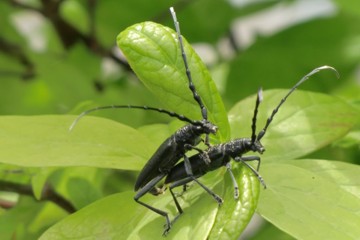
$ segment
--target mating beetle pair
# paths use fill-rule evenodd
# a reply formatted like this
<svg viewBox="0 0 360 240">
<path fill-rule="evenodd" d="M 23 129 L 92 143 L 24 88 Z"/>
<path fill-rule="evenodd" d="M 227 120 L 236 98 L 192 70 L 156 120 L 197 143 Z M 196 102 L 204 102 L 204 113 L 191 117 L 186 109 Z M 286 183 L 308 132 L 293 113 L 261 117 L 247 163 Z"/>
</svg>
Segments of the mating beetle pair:
<svg viewBox="0 0 360 240">
<path fill-rule="evenodd" d="M 280 102 L 278 106 L 274 109 L 267 121 L 264 128 L 256 135 L 256 121 L 258 108 L 262 100 L 262 90 L 258 91 L 252 124 L 252 133 L 251 138 L 242 138 L 233 140 L 229 142 L 211 146 L 209 142 L 209 134 L 214 134 L 217 130 L 217 126 L 208 121 L 207 114 L 207 110 L 196 91 L 188 65 L 184 49 L 179 26 L 174 10 L 171 8 L 170 10 L 174 20 L 178 41 L 186 71 L 189 87 L 195 100 L 198 104 L 200 108 L 203 120 L 192 120 L 182 115 L 169 111 L 157 108 L 142 106 L 121 105 L 107 106 L 97 108 L 89 110 L 81 114 L 75 121 L 71 128 L 74 126 L 81 117 L 93 111 L 111 108 L 134 108 L 160 112 L 189 123 L 177 131 L 171 136 L 163 142 L 141 171 L 135 184 L 135 191 L 138 191 L 134 197 L 136 202 L 165 217 L 166 223 L 164 234 L 167 234 L 171 227 L 172 223 L 168 217 L 168 213 L 141 201 L 140 198 L 149 192 L 156 195 L 164 191 L 156 186 L 163 178 L 168 186 L 174 200 L 178 213 L 175 220 L 183 211 L 172 190 L 175 187 L 184 185 L 191 181 L 195 181 L 202 187 L 220 204 L 224 201 L 206 186 L 199 182 L 198 178 L 210 171 L 226 166 L 233 181 L 235 191 L 234 196 L 236 199 L 239 195 L 237 183 L 231 171 L 230 160 L 233 159 L 237 162 L 241 162 L 251 169 L 265 188 L 266 186 L 262 178 L 259 174 L 260 156 L 244 156 L 242 155 L 250 151 L 262 154 L 265 150 L 260 141 L 265 134 L 268 127 L 281 106 L 295 89 L 312 75 L 321 70 L 326 69 L 336 70 L 331 67 L 325 66 L 317 68 L 308 74 L 297 83 Z M 205 139 L 204 141 L 208 148 L 203 150 L 196 147 L 201 141 L 205 133 Z M 193 149 L 199 152 L 189 158 L 186 153 Z M 247 163 L 249 161 L 258 161 L 257 168 L 255 169 Z M 179 163 L 180 159 L 184 159 L 183 161 Z"/>
</svg>

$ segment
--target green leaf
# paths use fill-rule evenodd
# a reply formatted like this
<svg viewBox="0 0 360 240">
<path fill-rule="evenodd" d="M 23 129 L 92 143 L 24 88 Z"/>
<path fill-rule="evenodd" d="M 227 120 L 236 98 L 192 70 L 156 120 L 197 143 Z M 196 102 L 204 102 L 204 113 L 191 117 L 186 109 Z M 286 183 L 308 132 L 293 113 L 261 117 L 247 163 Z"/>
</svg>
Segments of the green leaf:
<svg viewBox="0 0 360 240">
<path fill-rule="evenodd" d="M 66 215 L 63 210 L 59 209 L 58 207 L 51 203 L 43 202 L 40 203 L 31 198 L 27 197 L 22 197 L 15 207 L 7 211 L 0 215 L 0 239 L 17 239 L 21 240 L 34 239 L 38 239 L 42 232 L 53 224 L 60 219 Z"/>
<path fill-rule="evenodd" d="M 134 192 L 123 192 L 125 193 L 115 194 L 100 200 L 88 206 L 69 216 L 53 226 L 41 236 L 40 240 L 51 239 L 86 239 L 90 237 L 94 238 L 109 239 L 157 239 L 161 238 L 165 221 L 163 217 L 136 203 L 133 199 Z M 206 239 L 218 209 L 216 202 L 199 186 L 194 185 L 178 200 L 183 208 L 184 212 L 174 224 L 170 232 L 167 236 L 167 239 Z M 170 194 L 156 197 L 147 195 L 141 200 L 155 207 L 170 212 L 170 219 L 176 214 L 176 210 Z M 213 187 L 213 184 L 209 186 Z"/>
<path fill-rule="evenodd" d="M 360 15 L 360 5 L 358 1 L 354 0 L 349 0 L 345 1 L 335 0 L 334 2 L 336 3 L 338 7 L 344 11 L 348 12 L 352 14 L 357 17 Z"/>
<path fill-rule="evenodd" d="M 29 168 L 25 168 L 13 165 L 0 163 L 0 179 L 3 180 L 10 182 L 22 184 L 26 184 L 27 183 L 31 180 L 31 176 L 38 171 L 36 170 L 38 169 Z"/>
<path fill-rule="evenodd" d="M 323 166 L 313 170 L 310 167 L 309 160 L 304 161 L 300 160 L 296 161 L 281 161 L 278 163 L 263 164 L 261 172 L 268 185 L 267 189 L 261 192 L 258 208 L 257 212 L 274 225 L 298 239 L 357 239 L 360 234 L 360 230 L 358 226 L 360 225 L 360 201 L 359 197 L 352 194 L 346 189 L 338 185 L 336 176 L 340 176 L 340 181 L 344 182 L 341 178 L 348 177 L 351 179 L 359 176 L 360 172 L 360 167 L 355 165 L 333 162 L 313 160 L 311 165 Z M 359 186 L 352 183 L 353 187 L 358 189 L 355 191 L 359 193 Z"/>
<path fill-rule="evenodd" d="M 103 197 L 101 193 L 101 187 L 103 187 L 103 182 L 104 174 L 101 174 L 107 170 L 98 168 L 88 167 L 72 167 L 70 168 L 61 168 L 53 174 L 52 174 L 48 180 L 48 182 L 56 191 L 59 194 L 70 201 L 77 210 Z M 81 189 L 81 193 L 79 193 L 79 189 Z"/>
<path fill-rule="evenodd" d="M 149 140 L 157 146 L 160 146 L 164 141 L 164 139 L 166 139 L 175 132 L 178 128 L 173 129 L 171 128 L 171 124 L 152 124 L 150 125 L 146 125 L 139 128 L 138 127 L 138 131 L 142 133 L 147 136 L 148 136 Z"/>
<path fill-rule="evenodd" d="M 46 185 L 49 175 L 50 175 L 57 169 L 55 168 L 49 168 L 41 167 L 43 168 L 39 168 L 36 172 L 31 178 L 31 183 L 34 196 L 37 200 L 40 200 L 43 194 L 45 185 Z"/>
<path fill-rule="evenodd" d="M 165 105 L 173 111 L 183 114 L 194 119 L 201 119 L 201 111 L 192 94 L 189 89 L 184 64 L 181 56 L 181 52 L 175 32 L 169 28 L 163 26 L 152 22 L 143 22 L 129 27 L 118 35 L 117 39 L 117 43 L 119 47 L 123 52 L 132 68 L 139 78 L 150 91 Z M 206 67 L 199 57 L 185 39 L 184 46 L 195 87 L 208 111 L 209 120 L 219 127 L 218 140 L 223 141 L 228 140 L 229 134 L 229 128 L 225 109 L 220 96 L 213 81 Z"/>
<path fill-rule="evenodd" d="M 345 135 L 359 120 L 359 115 L 357 111 L 349 105 L 334 97 L 322 94 L 302 91 L 295 91 L 282 106 L 269 127 L 262 141 L 263 145 L 267 149 L 263 157 L 267 161 L 277 161 L 280 159 L 289 159 L 303 156 L 324 146 Z M 255 96 L 242 101 L 235 105 L 229 112 L 229 118 L 231 126 L 232 138 L 251 137 L 251 122 L 255 105 Z M 263 93 L 264 99 L 259 109 L 259 113 L 257 123 L 257 133 L 264 127 L 267 118 L 285 95 L 288 90 L 270 90 Z"/>
<path fill-rule="evenodd" d="M 360 131 L 356 131 L 356 130 L 348 133 L 345 137 L 334 143 L 334 145 L 344 148 L 346 148 L 358 146 L 360 145 Z"/>
<path fill-rule="evenodd" d="M 59 166 L 63 167 L 68 166 L 90 166 L 104 168 L 112 168 L 132 170 L 139 170 L 155 150 L 155 146 L 145 137 L 137 131 L 125 125 L 101 118 L 91 117 L 87 117 L 81 120 L 71 132 L 69 132 L 69 127 L 76 117 L 74 116 L 34 116 L 30 117 L 14 116 L 5 116 L 0 118 L 0 124 L 2 127 L 0 131 L 0 162 L 22 166 L 39 167 Z"/>
<path fill-rule="evenodd" d="M 341 162 L 335 161 L 319 160 L 313 161 L 315 160 L 302 160 L 300 161 L 293 161 L 292 165 L 306 169 L 328 180 L 333 182 L 333 184 L 338 186 L 352 194 L 356 196 L 360 199 L 360 178 L 359 180 L 360 172 L 360 167 L 357 165 Z"/>
<path fill-rule="evenodd" d="M 191 184 L 189 189 L 178 199 L 184 211 L 174 224 L 166 239 L 208 239 L 209 234 L 211 239 L 223 238 L 229 235 L 236 238 L 247 224 L 255 210 L 259 192 L 259 184 L 257 179 L 248 168 L 234 168 L 235 175 L 239 181 L 241 194 L 239 200 L 234 201 L 234 190 L 228 175 L 223 183 L 223 173 L 215 172 L 209 173 L 206 177 L 199 180 L 216 193 L 222 193 L 225 187 L 224 203 L 220 208 L 209 194 L 196 184 Z M 134 192 L 124 192 L 119 194 L 115 194 L 95 202 L 69 216 L 45 232 L 41 239 L 85 239 L 90 236 L 108 239 L 156 239 L 161 237 L 165 221 L 163 217 L 136 203 L 133 199 Z M 177 212 L 171 196 L 168 192 L 160 196 L 145 195 L 142 200 L 150 205 L 168 212 L 171 220 Z M 114 214 L 115 210 L 120 214 Z"/>
<path fill-rule="evenodd" d="M 233 168 L 233 173 L 238 181 L 240 195 L 238 200 L 234 200 L 234 188 L 230 176 L 225 177 L 224 185 L 225 189 L 224 199 L 224 203 L 219 210 L 213 227 L 210 234 L 209 239 L 237 239 L 248 224 L 252 217 L 257 206 L 260 191 L 259 190 L 259 181 L 249 168 L 243 166 Z"/>
<path fill-rule="evenodd" d="M 60 7 L 60 15 L 69 23 L 83 33 L 88 33 L 90 28 L 90 20 L 88 14 L 86 10 L 81 4 L 79 1 L 73 0 L 68 0 L 61 4 Z"/>
</svg>

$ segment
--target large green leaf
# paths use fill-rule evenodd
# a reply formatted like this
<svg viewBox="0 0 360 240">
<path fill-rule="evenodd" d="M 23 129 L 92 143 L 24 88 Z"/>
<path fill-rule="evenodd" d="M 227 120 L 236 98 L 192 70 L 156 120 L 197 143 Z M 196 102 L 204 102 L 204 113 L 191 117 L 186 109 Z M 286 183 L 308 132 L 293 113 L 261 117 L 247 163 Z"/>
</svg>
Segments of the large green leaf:
<svg viewBox="0 0 360 240">
<path fill-rule="evenodd" d="M 297 239 L 357 239 L 360 235 L 360 231 L 359 227 L 360 223 L 360 200 L 358 195 L 351 194 L 348 190 L 349 187 L 343 187 L 337 182 L 338 177 L 343 185 L 343 178 L 352 179 L 358 178 L 360 171 L 360 167 L 355 165 L 319 160 L 304 160 L 292 161 L 282 161 L 264 164 L 261 172 L 266 180 L 269 189 L 261 192 L 259 204 L 257 211 L 266 219 L 279 228 L 293 236 Z M 354 183 L 350 183 L 354 191 L 359 193 L 360 189 Z M 312 169 L 311 166 L 319 166 Z"/>
<path fill-rule="evenodd" d="M 85 239 L 89 238 L 114 239 L 156 239 L 161 238 L 165 221 L 164 218 L 136 203 L 133 199 L 134 192 L 125 192 L 118 194 L 112 195 L 96 202 L 82 209 L 66 218 L 48 230 L 40 239 Z M 184 214 L 177 220 L 166 239 L 205 239 L 209 232 L 217 210 L 217 204 L 202 188 L 193 186 L 179 200 L 184 210 Z M 176 212 L 171 196 L 168 192 L 166 195 L 156 197 L 146 196 L 143 200 L 155 207 L 161 209 L 165 209 L 170 212 L 170 218 L 172 218 Z"/>
<path fill-rule="evenodd" d="M 355 196 L 360 199 L 360 181 L 359 177 L 360 173 L 360 167 L 357 165 L 341 162 L 336 161 L 318 160 L 315 161 L 310 159 L 310 160 L 293 161 L 292 165 L 306 169 L 332 182 Z"/>
<path fill-rule="evenodd" d="M 29 117 L 17 116 L 6 116 L 0 118 L 0 162 L 16 165 L 34 167 L 57 166 L 89 166 L 105 168 L 113 168 L 133 170 L 139 170 L 147 159 L 151 156 L 156 147 L 139 132 L 129 127 L 106 119 L 93 117 L 86 117 L 69 133 L 69 126 L 76 117 L 74 116 L 33 116 Z"/>
<path fill-rule="evenodd" d="M 194 119 L 201 119 L 201 112 L 199 107 L 193 98 L 193 95 L 189 89 L 184 63 L 182 59 L 179 44 L 175 32 L 169 28 L 153 22 L 143 22 L 132 26 L 120 33 L 117 38 L 117 44 L 123 52 L 132 68 L 143 83 L 162 103 L 175 112 L 183 114 Z M 213 81 L 206 67 L 199 57 L 185 39 L 184 46 L 193 80 L 196 88 L 208 111 L 209 119 L 219 127 L 218 140 L 223 141 L 228 140 L 229 132 L 228 122 L 225 109 L 220 96 Z"/>
<path fill-rule="evenodd" d="M 221 207 L 217 214 L 215 222 L 210 234 L 209 239 L 237 239 L 248 224 L 254 213 L 258 203 L 259 193 L 259 181 L 249 168 L 243 166 L 241 167 L 234 167 L 233 171 L 238 183 L 240 196 L 238 200 L 234 200 L 234 188 L 230 176 L 225 176 L 224 187 L 225 188 L 224 195 L 224 199 L 225 203 Z"/>
<path fill-rule="evenodd" d="M 106 174 L 106 170 L 92 167 L 72 167 L 70 168 L 60 168 L 47 178 L 47 183 L 55 189 L 58 194 L 61 194 L 65 199 L 69 199 L 74 207 L 77 209 L 79 209 L 103 197 L 102 190 Z M 78 193 L 81 188 L 81 194 Z"/>
<path fill-rule="evenodd" d="M 280 159 L 287 159 L 296 158 L 307 154 L 324 146 L 345 135 L 359 120 L 359 113 L 352 107 L 337 98 L 322 94 L 302 91 L 296 91 L 289 98 L 280 109 L 268 129 L 262 141 L 263 145 L 267 148 L 263 158 L 267 161 L 276 161 Z M 255 105 L 255 96 L 245 99 L 234 106 L 229 112 L 229 118 L 231 125 L 233 139 L 234 138 L 251 136 L 251 122 Z M 263 93 L 264 98 L 259 110 L 257 125 L 258 132 L 264 127 L 266 120 L 270 115 L 272 111 L 286 94 L 288 90 L 270 90 Z"/>
<path fill-rule="evenodd" d="M 259 187 L 258 182 L 252 182 L 253 174 L 246 167 L 239 170 L 235 168 L 235 173 L 236 177 L 239 181 L 241 194 L 239 200 L 234 200 L 234 190 L 228 175 L 225 178 L 225 182 L 222 181 L 223 174 L 211 173 L 209 177 L 200 179 L 203 183 L 210 187 L 214 192 L 219 193 L 226 192 L 223 196 L 225 201 L 223 205 L 219 207 L 209 194 L 196 184 L 191 185 L 189 189 L 182 196 L 178 198 L 184 212 L 174 224 L 171 230 L 167 236 L 167 239 L 208 239 L 209 236 L 212 239 L 225 238 L 230 235 L 232 239 L 236 239 L 247 224 L 255 210 L 256 204 L 258 199 Z M 133 199 L 134 192 L 125 192 L 120 194 L 116 194 L 102 199 L 88 206 L 69 216 L 49 229 L 40 239 L 86 239 L 89 237 L 105 239 L 156 239 L 161 237 L 165 220 L 164 218 L 136 203 Z M 159 209 L 165 210 L 170 213 L 170 218 L 173 218 L 176 213 L 176 209 L 170 194 L 168 192 L 164 195 L 156 197 L 146 195 L 142 200 Z M 120 214 L 114 214 L 115 211 Z"/>
</svg>

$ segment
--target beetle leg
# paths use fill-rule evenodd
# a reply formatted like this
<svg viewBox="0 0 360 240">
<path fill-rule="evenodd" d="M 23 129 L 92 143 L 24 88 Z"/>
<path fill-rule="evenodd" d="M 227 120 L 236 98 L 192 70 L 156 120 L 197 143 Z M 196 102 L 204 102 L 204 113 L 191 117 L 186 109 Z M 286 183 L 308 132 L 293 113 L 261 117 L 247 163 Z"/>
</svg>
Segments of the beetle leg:
<svg viewBox="0 0 360 240">
<path fill-rule="evenodd" d="M 217 201 L 220 206 L 223 202 L 223 199 L 216 194 L 203 184 L 195 177 L 194 176 L 192 171 L 190 162 L 187 156 L 185 154 L 184 157 L 184 162 L 185 170 L 186 172 L 189 177 L 190 178 L 197 183 L 206 191 Z"/>
<path fill-rule="evenodd" d="M 176 220 L 177 220 L 180 215 L 182 215 L 183 211 L 173 191 L 172 192 L 172 188 L 170 186 L 169 190 L 172 196 L 175 203 L 176 207 L 178 211 L 178 213 L 171 222 L 171 225 L 173 225 Z M 165 235 L 165 232 L 164 233 Z"/>
<path fill-rule="evenodd" d="M 229 161 L 226 165 L 227 170 L 229 173 L 233 183 L 234 189 L 234 199 L 238 199 L 239 197 L 239 188 L 236 180 L 234 176 L 232 171 L 231 170 L 231 165 Z"/>
<path fill-rule="evenodd" d="M 237 162 L 241 162 L 247 166 L 257 177 L 262 185 L 263 185 L 264 189 L 266 189 L 266 185 L 264 180 L 260 174 L 259 174 L 258 170 L 260 166 L 260 157 L 256 156 L 248 156 L 242 157 L 238 156 L 233 159 Z M 247 161 L 258 161 L 257 171 L 252 166 L 247 163 Z"/>
<path fill-rule="evenodd" d="M 171 223 L 168 216 L 168 213 L 166 212 L 151 206 L 139 200 L 142 196 L 151 191 L 154 187 L 162 178 L 166 176 L 166 173 L 162 173 L 153 179 L 151 181 L 138 191 L 134 197 L 134 200 L 138 203 L 149 209 L 158 214 L 164 217 L 165 217 L 166 221 L 165 230 L 163 234 L 164 235 L 166 235 L 169 231 L 171 227 Z"/>
<path fill-rule="evenodd" d="M 192 184 L 184 183 L 186 184 L 181 184 L 182 186 L 182 191 L 180 192 L 175 192 L 173 193 L 177 196 L 175 197 L 179 197 L 183 196 L 184 193 L 190 188 Z M 171 186 L 173 186 L 172 189 L 178 186 L 180 186 L 180 184 L 177 184 L 176 186 L 172 184 Z M 190 180 L 191 182 L 191 179 Z"/>
<path fill-rule="evenodd" d="M 204 151 L 201 149 L 196 147 L 189 144 L 185 144 L 184 147 L 185 145 L 185 149 L 189 150 L 193 149 L 199 152 L 199 153 L 204 155 L 204 159 L 203 159 L 206 164 L 208 165 L 212 162 L 211 161 L 206 151 Z"/>
</svg>

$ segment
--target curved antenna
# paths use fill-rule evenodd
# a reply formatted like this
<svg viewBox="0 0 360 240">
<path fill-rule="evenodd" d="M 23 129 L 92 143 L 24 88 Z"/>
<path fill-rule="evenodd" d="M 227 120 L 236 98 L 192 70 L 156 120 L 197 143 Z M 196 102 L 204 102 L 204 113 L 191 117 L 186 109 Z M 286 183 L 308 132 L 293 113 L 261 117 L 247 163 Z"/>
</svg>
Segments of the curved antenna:
<svg viewBox="0 0 360 240">
<path fill-rule="evenodd" d="M 188 80 L 189 84 L 189 88 L 193 94 L 193 96 L 195 100 L 198 104 L 200 106 L 201 112 L 203 119 L 207 120 L 208 116 L 207 115 L 207 110 L 204 105 L 200 97 L 197 92 L 194 84 L 193 83 L 191 73 L 188 64 L 183 44 L 182 36 L 181 35 L 179 23 L 177 20 L 176 14 L 173 7 L 170 7 L 170 11 L 172 16 L 176 31 L 179 42 L 181 53 L 185 67 L 186 73 Z"/>
<path fill-rule="evenodd" d="M 328 69 L 333 71 L 337 74 L 336 75 L 338 79 L 340 76 L 336 69 L 332 67 L 328 66 L 322 66 L 313 70 L 302 78 L 298 83 L 296 83 L 280 102 L 277 107 L 273 110 L 271 115 L 270 116 L 267 120 L 265 127 L 260 131 L 257 137 L 257 140 L 260 141 L 260 140 L 265 134 L 268 127 L 272 121 L 274 116 L 275 116 L 279 109 L 293 91 L 295 91 L 297 87 L 307 80 L 313 75 L 320 71 Z"/>
<path fill-rule="evenodd" d="M 261 87 L 258 91 L 257 96 L 256 103 L 254 111 L 254 114 L 252 120 L 252 126 L 251 124 L 252 131 L 251 142 L 253 145 L 256 139 L 256 129 L 257 115 L 259 106 L 263 99 L 262 90 L 262 88 Z"/>
<path fill-rule="evenodd" d="M 198 121 L 194 121 L 188 118 L 183 115 L 177 114 L 177 113 L 166 110 L 159 108 L 145 106 L 125 105 L 110 105 L 106 106 L 102 106 L 91 109 L 88 110 L 83 112 L 74 120 L 69 129 L 69 131 L 71 131 L 79 121 L 81 118 L 90 113 L 93 112 L 106 109 L 112 109 L 127 108 L 140 109 L 145 110 L 154 111 L 166 114 L 170 116 L 171 117 L 175 117 L 180 120 L 183 121 L 196 125 L 198 124 Z"/>
</svg>

